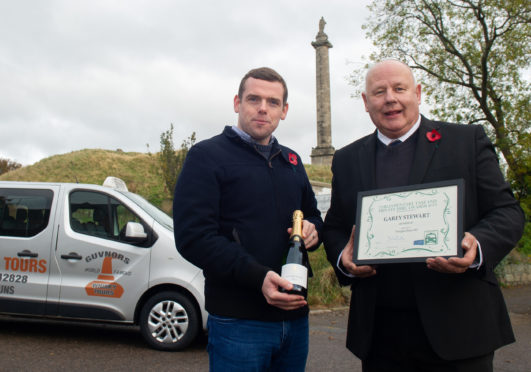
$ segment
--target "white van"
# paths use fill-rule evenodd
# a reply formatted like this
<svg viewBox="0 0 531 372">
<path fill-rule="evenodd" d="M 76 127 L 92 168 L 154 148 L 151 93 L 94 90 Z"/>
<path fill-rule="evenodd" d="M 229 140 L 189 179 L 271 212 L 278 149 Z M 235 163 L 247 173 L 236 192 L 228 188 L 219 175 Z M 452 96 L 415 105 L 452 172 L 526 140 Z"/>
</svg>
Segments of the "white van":
<svg viewBox="0 0 531 372">
<path fill-rule="evenodd" d="M 201 270 L 182 258 L 175 248 L 172 219 L 138 195 L 128 191 L 123 181 L 110 177 L 102 186 L 87 184 L 12 182 L 8 181 L 0 182 L 0 314 L 119 323 L 140 325 L 141 333 L 151 347 L 161 350 L 177 350 L 187 347 L 206 326 L 207 314 L 204 308 L 204 278 Z"/>
</svg>

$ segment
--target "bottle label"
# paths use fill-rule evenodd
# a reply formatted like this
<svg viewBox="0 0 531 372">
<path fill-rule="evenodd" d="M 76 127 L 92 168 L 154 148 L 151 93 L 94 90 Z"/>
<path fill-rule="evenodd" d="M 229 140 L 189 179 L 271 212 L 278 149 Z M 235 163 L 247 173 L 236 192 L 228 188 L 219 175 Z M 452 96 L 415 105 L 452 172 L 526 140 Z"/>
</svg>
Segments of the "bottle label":
<svg viewBox="0 0 531 372">
<path fill-rule="evenodd" d="M 308 270 L 305 266 L 297 264 L 286 264 L 282 266 L 281 277 L 289 281 L 293 284 L 303 286 L 301 287 L 307 288 L 307 284 Z"/>
</svg>

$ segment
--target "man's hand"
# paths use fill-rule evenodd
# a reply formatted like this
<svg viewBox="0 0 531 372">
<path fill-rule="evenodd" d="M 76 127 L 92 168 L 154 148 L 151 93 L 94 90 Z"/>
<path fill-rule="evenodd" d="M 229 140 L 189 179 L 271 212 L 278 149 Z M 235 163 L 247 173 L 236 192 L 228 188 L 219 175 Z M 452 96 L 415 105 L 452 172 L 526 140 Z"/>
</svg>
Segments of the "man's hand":
<svg viewBox="0 0 531 372">
<path fill-rule="evenodd" d="M 442 273 L 464 273 L 473 263 L 477 254 L 477 239 L 471 234 L 466 231 L 461 243 L 464 253 L 463 258 L 453 257 L 446 259 L 442 257 L 430 258 L 426 259 L 427 267 L 429 268 Z"/>
<path fill-rule="evenodd" d="M 341 254 L 341 258 L 340 258 L 342 266 L 350 273 L 358 277 L 363 278 L 372 276 L 376 274 L 376 271 L 374 267 L 369 265 L 357 266 L 352 262 L 354 246 L 354 240 L 355 226 L 353 226 L 349 240 L 346 245 Z"/>
<path fill-rule="evenodd" d="M 306 220 L 302 220 L 302 236 L 306 249 L 308 249 L 316 245 L 319 241 L 319 236 L 314 224 Z M 288 235 L 292 233 L 292 227 L 288 228 Z"/>
<path fill-rule="evenodd" d="M 290 282 L 283 278 L 273 271 L 266 272 L 267 273 L 262 286 L 262 292 L 268 303 L 281 309 L 286 310 L 293 310 L 305 306 L 307 303 L 303 296 L 283 293 L 278 290 L 279 286 L 287 290 L 291 290 L 293 286 Z"/>
</svg>

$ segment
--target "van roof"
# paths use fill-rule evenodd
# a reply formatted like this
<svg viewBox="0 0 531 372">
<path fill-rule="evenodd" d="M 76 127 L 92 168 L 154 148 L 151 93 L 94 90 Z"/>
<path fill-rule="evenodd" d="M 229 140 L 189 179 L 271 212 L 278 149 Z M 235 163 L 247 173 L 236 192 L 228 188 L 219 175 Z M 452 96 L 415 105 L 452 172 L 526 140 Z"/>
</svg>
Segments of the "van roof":
<svg viewBox="0 0 531 372">
<path fill-rule="evenodd" d="M 119 191 L 128 191 L 127 187 L 124 181 L 116 177 L 107 177 L 102 185 L 83 183 L 63 182 L 43 182 L 21 181 L 0 181 L 0 186 L 7 187 L 13 186 L 32 187 L 39 186 L 66 185 L 74 185 L 77 187 L 104 187 L 113 189 Z"/>
</svg>

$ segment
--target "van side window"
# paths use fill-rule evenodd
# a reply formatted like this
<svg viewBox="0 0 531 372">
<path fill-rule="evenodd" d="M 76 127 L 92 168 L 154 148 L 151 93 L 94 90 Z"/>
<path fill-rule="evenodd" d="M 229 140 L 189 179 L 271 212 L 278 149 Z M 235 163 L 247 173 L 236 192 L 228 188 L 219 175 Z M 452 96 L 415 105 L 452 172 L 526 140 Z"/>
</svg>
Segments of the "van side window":
<svg viewBox="0 0 531 372">
<path fill-rule="evenodd" d="M 53 191 L 45 189 L 0 189 L 0 236 L 29 237 L 35 236 L 47 227 L 49 220 L 51 206 L 53 198 Z"/>
<path fill-rule="evenodd" d="M 106 194 L 92 191 L 79 190 L 71 192 L 69 197 L 70 211 L 70 223 L 73 231 L 84 234 L 113 240 L 124 241 L 123 236 L 127 222 L 141 222 L 137 216 L 116 199 Z"/>
<path fill-rule="evenodd" d="M 128 209 L 122 205 L 118 205 L 116 208 L 118 227 L 118 231 L 122 233 L 123 234 L 125 234 L 126 223 L 131 221 L 140 223 L 140 222 L 139 218 L 135 215 Z"/>
</svg>

